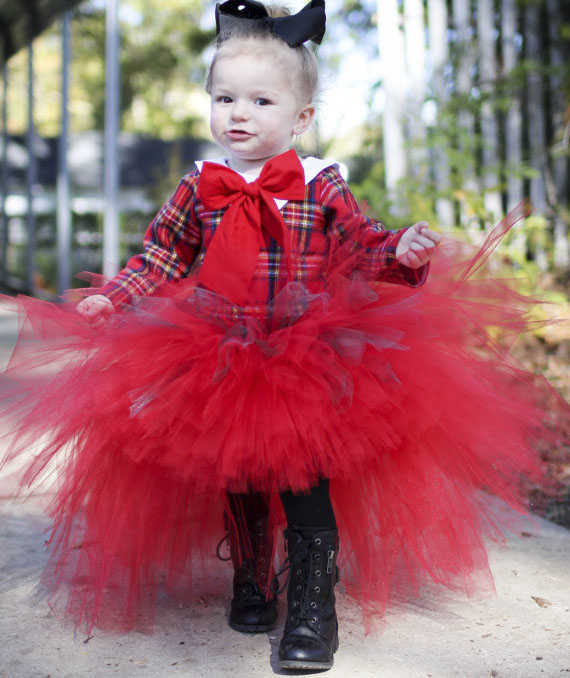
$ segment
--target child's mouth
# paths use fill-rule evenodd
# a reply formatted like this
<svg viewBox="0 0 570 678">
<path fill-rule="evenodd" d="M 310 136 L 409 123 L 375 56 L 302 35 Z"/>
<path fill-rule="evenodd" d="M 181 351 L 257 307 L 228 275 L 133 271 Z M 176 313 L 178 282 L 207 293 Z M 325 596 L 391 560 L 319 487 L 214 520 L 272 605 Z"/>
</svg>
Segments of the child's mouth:
<svg viewBox="0 0 570 678">
<path fill-rule="evenodd" d="M 232 140 L 244 140 L 251 137 L 253 135 L 248 132 L 241 130 L 234 130 L 232 129 L 225 133 L 227 137 Z"/>
</svg>

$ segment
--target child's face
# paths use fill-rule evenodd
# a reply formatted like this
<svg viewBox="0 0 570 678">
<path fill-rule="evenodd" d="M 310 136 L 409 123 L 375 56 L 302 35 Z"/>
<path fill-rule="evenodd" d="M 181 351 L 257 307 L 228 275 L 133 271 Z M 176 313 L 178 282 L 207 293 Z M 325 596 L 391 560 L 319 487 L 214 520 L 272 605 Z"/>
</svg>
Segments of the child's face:
<svg viewBox="0 0 570 678">
<path fill-rule="evenodd" d="M 219 54 L 214 67 L 212 82 L 210 127 L 215 141 L 227 151 L 232 169 L 243 171 L 259 168 L 270 158 L 291 148 L 294 135 L 300 134 L 309 126 L 315 110 L 311 104 L 300 104 L 293 87 L 295 80 L 285 60 L 269 54 L 239 52 L 232 54 Z"/>
</svg>

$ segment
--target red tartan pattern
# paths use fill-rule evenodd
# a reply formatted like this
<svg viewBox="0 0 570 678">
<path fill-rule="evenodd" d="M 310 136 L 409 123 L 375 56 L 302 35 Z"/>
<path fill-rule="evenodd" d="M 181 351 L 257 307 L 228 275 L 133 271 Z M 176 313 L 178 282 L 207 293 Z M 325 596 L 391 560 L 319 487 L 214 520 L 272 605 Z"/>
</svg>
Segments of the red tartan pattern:
<svg viewBox="0 0 570 678">
<path fill-rule="evenodd" d="M 293 279 L 314 287 L 324 273 L 332 241 L 342 242 L 346 235 L 343 225 L 359 220 L 360 241 L 365 247 L 361 268 L 366 278 L 415 286 L 423 284 L 427 275 L 428 265 L 415 270 L 398 263 L 395 257 L 397 244 L 405 229 L 396 232 L 385 229 L 382 223 L 362 215 L 348 186 L 334 165 L 322 171 L 305 186 L 305 200 L 287 202 L 281 212 L 290 237 L 288 258 L 282 248 L 271 238 L 261 250 L 251 285 L 248 305 L 240 311 L 255 314 L 260 313 L 288 280 Z M 206 211 L 196 194 L 200 171 L 195 170 L 183 177 L 173 195 L 161 208 L 148 227 L 143 241 L 144 251 L 132 257 L 121 271 L 101 291 L 117 306 L 133 302 L 136 297 L 152 294 L 163 282 L 180 280 L 199 270 L 208 247 L 226 210 Z"/>
</svg>

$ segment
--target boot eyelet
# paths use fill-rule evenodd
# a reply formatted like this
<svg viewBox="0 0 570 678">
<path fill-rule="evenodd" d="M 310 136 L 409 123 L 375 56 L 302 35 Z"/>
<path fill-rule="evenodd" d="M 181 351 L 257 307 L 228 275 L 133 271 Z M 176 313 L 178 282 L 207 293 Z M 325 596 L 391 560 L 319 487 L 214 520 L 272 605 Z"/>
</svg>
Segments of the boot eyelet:
<svg viewBox="0 0 570 678">
<path fill-rule="evenodd" d="M 321 576 L 321 572 L 318 568 L 316 571 L 315 569 L 315 576 L 319 577 Z"/>
<path fill-rule="evenodd" d="M 313 559 L 316 560 L 320 560 L 321 554 L 319 553 L 313 553 Z"/>
<path fill-rule="evenodd" d="M 297 585 L 296 588 L 297 591 L 301 591 L 302 589 L 302 585 Z"/>
<path fill-rule="evenodd" d="M 317 605 L 315 601 L 311 601 L 310 603 L 310 607 L 314 609 Z"/>
<path fill-rule="evenodd" d="M 320 592 L 320 588 L 318 585 L 316 587 L 315 585 L 313 589 L 315 593 L 319 593 Z"/>
<path fill-rule="evenodd" d="M 318 620 L 317 617 L 313 617 L 311 621 L 315 624 L 317 624 Z"/>
<path fill-rule="evenodd" d="M 300 576 L 302 575 L 302 571 L 301 569 L 297 569 L 296 572 L 297 575 Z"/>
<path fill-rule="evenodd" d="M 320 545 L 322 542 L 322 541 L 320 537 L 316 537 L 314 540 L 314 542 L 316 545 Z"/>
</svg>

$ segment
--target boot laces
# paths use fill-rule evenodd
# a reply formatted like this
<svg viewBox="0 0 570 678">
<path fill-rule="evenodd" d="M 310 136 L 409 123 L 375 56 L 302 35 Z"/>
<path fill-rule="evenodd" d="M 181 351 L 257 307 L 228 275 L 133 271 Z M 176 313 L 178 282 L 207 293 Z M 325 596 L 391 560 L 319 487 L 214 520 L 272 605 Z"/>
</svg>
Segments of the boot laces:
<svg viewBox="0 0 570 678">
<path fill-rule="evenodd" d="M 276 573 L 272 585 L 278 587 L 272 590 L 277 595 L 281 594 L 289 584 L 291 572 L 291 568 L 308 563 L 309 554 L 309 547 L 312 540 L 304 538 L 294 545 L 293 549 L 284 560 L 281 568 Z M 279 577 L 287 573 L 285 580 L 280 586 L 279 582 Z M 287 550 L 287 540 L 285 537 L 285 547 Z"/>
<path fill-rule="evenodd" d="M 231 560 L 231 553 L 226 557 L 222 556 L 221 553 L 222 546 L 227 542 L 228 548 L 229 550 L 230 531 L 227 531 L 225 535 L 221 538 L 216 547 L 216 555 L 218 559 L 224 562 Z"/>
<path fill-rule="evenodd" d="M 251 580 L 242 582 L 238 584 L 238 588 L 241 594 L 247 596 L 258 596 L 265 599 L 265 594 L 263 594 L 258 584 L 255 580 L 256 573 L 254 568 L 248 568 Z M 216 557 L 221 561 L 226 562 L 232 559 L 230 543 L 231 532 L 227 531 L 225 535 L 220 539 L 216 547 Z M 269 592 L 277 595 L 283 590 L 279 588 L 279 582 L 278 577 L 282 571 L 274 575 L 269 585 Z M 222 546 L 227 543 L 229 554 L 227 557 L 222 555 Z M 247 560 L 244 560 L 240 567 L 247 568 Z"/>
<path fill-rule="evenodd" d="M 303 580 L 301 584 L 303 588 L 302 594 L 299 597 L 300 601 L 294 601 L 296 608 L 293 614 L 296 622 L 309 621 L 316 622 L 315 612 L 311 604 L 308 588 L 308 582 L 310 551 L 310 546 L 312 542 L 312 538 L 304 538 L 296 544 L 285 560 L 282 567 L 276 574 L 274 581 L 279 588 L 274 589 L 275 595 L 278 595 L 286 589 L 290 582 L 292 571 L 299 570 L 303 572 Z M 280 587 L 278 578 L 285 573 L 287 573 L 285 580 Z"/>
</svg>

